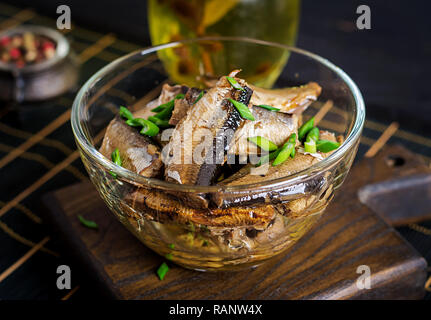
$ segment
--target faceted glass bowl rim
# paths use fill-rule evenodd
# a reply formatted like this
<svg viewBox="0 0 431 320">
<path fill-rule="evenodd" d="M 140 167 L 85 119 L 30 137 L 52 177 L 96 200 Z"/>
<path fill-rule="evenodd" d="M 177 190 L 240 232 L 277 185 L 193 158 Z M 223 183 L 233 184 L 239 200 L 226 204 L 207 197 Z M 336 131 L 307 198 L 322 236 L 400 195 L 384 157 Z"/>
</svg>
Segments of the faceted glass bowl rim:
<svg viewBox="0 0 431 320">
<path fill-rule="evenodd" d="M 320 56 L 302 49 L 277 43 L 243 37 L 202 37 L 167 43 L 135 51 L 115 60 L 97 72 L 82 86 L 73 103 L 71 115 L 71 123 L 76 142 L 80 148 L 89 158 L 107 171 L 113 172 L 120 178 L 133 184 L 181 192 L 197 192 L 201 193 L 216 192 L 243 192 L 276 187 L 287 184 L 291 185 L 300 183 L 326 171 L 346 155 L 350 148 L 354 147 L 361 134 L 365 119 L 365 107 L 362 95 L 354 82 L 343 70 L 324 58 Z M 306 169 L 291 175 L 275 179 L 263 181 L 258 183 L 230 186 L 215 185 L 211 186 L 183 185 L 168 182 L 158 179 L 145 177 L 113 163 L 96 149 L 87 137 L 80 121 L 83 117 L 86 105 L 85 100 L 88 96 L 88 92 L 93 86 L 107 75 L 116 70 L 117 66 L 129 59 L 138 55 L 144 56 L 162 50 L 179 46 L 183 44 L 201 43 L 207 41 L 223 41 L 242 42 L 259 45 L 269 46 L 287 50 L 308 57 L 329 69 L 342 79 L 351 91 L 355 102 L 354 113 L 352 118 L 353 126 L 349 134 L 342 145 L 328 157 Z M 312 80 L 318 82 L 319 78 Z"/>
</svg>

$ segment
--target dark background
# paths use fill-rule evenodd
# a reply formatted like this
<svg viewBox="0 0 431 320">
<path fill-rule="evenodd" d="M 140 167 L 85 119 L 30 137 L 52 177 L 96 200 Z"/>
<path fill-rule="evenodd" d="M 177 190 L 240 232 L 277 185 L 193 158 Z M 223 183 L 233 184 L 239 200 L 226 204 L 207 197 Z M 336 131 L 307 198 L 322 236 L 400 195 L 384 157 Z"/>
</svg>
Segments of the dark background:
<svg viewBox="0 0 431 320">
<path fill-rule="evenodd" d="M 345 70 L 357 84 L 366 100 L 367 118 L 386 124 L 398 120 L 402 129 L 431 138 L 431 92 L 428 76 L 431 72 L 431 5 L 425 1 L 378 1 L 330 0 L 322 1 L 302 0 L 302 6 L 297 46 L 325 57 Z M 57 18 L 56 7 L 63 4 L 69 5 L 72 13 L 72 23 L 105 34 L 113 31 L 119 39 L 136 43 L 143 47 L 150 45 L 147 22 L 146 1 L 142 0 L 100 1 L 80 0 L 69 1 L 39 0 L 28 1 L 16 0 L 4 2 L 20 8 L 28 7 L 43 15 Z M 36 255 L 0 285 L 0 298 L 35 299 L 58 298 L 62 296 L 55 287 L 56 276 L 55 267 L 61 264 L 68 264 L 74 269 L 67 257 L 67 248 L 62 247 L 61 243 L 53 243 L 63 255 L 48 265 L 43 255 Z M 0 270 L 6 269 L 29 249 L 10 240 L 0 232 Z M 84 269 L 78 274 L 74 273 L 73 284 L 80 283 L 81 287 L 72 299 L 93 299 L 101 294 L 85 278 L 91 278 Z M 77 181 L 63 174 L 48 183 L 25 203 L 34 210 L 42 194 Z M 430 247 L 431 239 L 407 230 L 399 230 L 430 262 L 431 256 Z M 31 234 L 35 242 L 39 242 L 45 232 L 36 231 L 22 224 L 22 218 L 15 214 L 6 216 L 4 220 L 24 234 Z M 357 30 L 356 25 L 356 9 L 361 3 L 371 7 L 371 30 Z M 35 117 L 32 121 L 22 120 L 19 124 L 11 115 L 10 124 L 28 126 L 20 128 L 35 133 L 47 120 L 45 115 L 27 112 Z M 20 181 L 7 185 L 9 178 L 1 184 L 1 200 L 9 200 L 22 188 L 29 185 L 28 181 Z M 55 134 L 71 148 L 75 148 L 69 127 L 64 126 Z M 24 168 L 17 163 L 0 172 L 20 175 Z M 419 153 L 431 155 L 430 148 L 412 144 L 407 146 Z M 63 155 L 50 155 L 56 164 L 62 160 Z M 27 179 L 33 181 L 40 176 L 40 171 Z M 88 78 L 92 69 L 86 69 L 83 75 Z M 96 70 L 100 68 L 95 61 L 89 61 Z M 2 141 L 8 144 L 18 145 L 18 141 Z M 42 147 L 36 146 L 32 151 L 44 151 Z M 74 165 L 83 169 L 78 159 Z M 366 150 L 360 148 L 359 155 Z"/>
<path fill-rule="evenodd" d="M 399 121 L 402 127 L 430 136 L 431 130 L 428 125 L 431 121 L 431 95 L 429 75 L 431 74 L 431 5 L 430 1 L 372 0 L 365 1 L 343 0 L 331 0 L 323 1 L 303 0 L 301 14 L 297 46 L 316 53 L 327 58 L 345 70 L 353 79 L 361 90 L 365 99 L 368 115 L 379 120 Z M 89 26 L 101 32 L 115 32 L 124 40 L 130 39 L 146 45 L 150 45 L 147 23 L 146 0 L 99 1 L 77 0 L 35 0 L 31 1 L 14 0 L 9 2 L 17 6 L 27 6 L 35 8 L 43 14 L 57 17 L 55 11 L 58 5 L 65 4 L 70 6 L 72 14 L 72 21 L 84 26 Z M 363 3 L 371 8 L 371 30 L 357 30 L 356 25 L 356 8 Z"/>
</svg>

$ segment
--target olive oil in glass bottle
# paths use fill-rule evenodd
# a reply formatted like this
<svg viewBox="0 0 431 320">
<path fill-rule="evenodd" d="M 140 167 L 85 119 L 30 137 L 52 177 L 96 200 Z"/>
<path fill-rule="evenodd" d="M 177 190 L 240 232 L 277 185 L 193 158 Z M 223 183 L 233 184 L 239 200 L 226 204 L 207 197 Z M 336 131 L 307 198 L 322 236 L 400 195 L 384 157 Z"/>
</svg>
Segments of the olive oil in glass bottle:
<svg viewBox="0 0 431 320">
<path fill-rule="evenodd" d="M 192 38 L 221 36 L 254 38 L 289 45 L 295 45 L 299 18 L 300 0 L 148 0 L 148 6 L 149 22 L 151 39 L 153 45 Z M 243 69 L 241 76 L 251 83 L 264 87 L 271 87 L 277 78 L 288 59 L 287 51 L 269 47 L 261 47 L 258 52 L 254 52 L 255 46 L 233 42 L 228 44 L 210 40 L 207 45 L 201 45 L 194 48 L 177 47 L 166 51 L 160 57 L 174 82 L 197 86 L 202 86 L 202 79 L 209 79 L 226 74 L 234 69 Z"/>
</svg>

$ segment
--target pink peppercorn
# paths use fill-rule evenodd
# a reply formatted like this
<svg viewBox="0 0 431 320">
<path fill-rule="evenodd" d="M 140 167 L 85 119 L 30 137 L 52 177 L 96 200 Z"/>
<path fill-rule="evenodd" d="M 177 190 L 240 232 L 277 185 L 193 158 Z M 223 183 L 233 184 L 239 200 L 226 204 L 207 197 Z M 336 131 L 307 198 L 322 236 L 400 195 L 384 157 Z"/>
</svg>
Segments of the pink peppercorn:
<svg viewBox="0 0 431 320">
<path fill-rule="evenodd" d="M 53 43 L 51 42 L 46 41 L 46 42 L 43 43 L 42 47 L 44 51 L 51 49 L 55 49 L 55 47 Z"/>
<path fill-rule="evenodd" d="M 21 55 L 21 53 L 19 49 L 17 48 L 11 48 L 9 52 L 10 55 L 12 59 L 18 59 Z"/>
<path fill-rule="evenodd" d="M 11 42 L 9 41 L 11 41 L 9 37 L 5 36 L 1 38 L 0 41 L 0 45 L 5 47 L 6 46 Z"/>
</svg>

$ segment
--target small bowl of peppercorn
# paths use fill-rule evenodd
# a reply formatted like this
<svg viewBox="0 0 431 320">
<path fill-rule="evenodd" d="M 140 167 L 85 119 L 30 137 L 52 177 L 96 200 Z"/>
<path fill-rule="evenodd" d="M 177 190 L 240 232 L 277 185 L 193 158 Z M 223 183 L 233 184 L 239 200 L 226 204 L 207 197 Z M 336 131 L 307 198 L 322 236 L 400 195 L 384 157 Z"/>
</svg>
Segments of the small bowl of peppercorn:
<svg viewBox="0 0 431 320">
<path fill-rule="evenodd" d="M 55 30 L 49 28 L 38 26 L 28 25 L 10 29 L 0 33 L 0 100 L 21 102 L 26 101 L 38 101 L 52 98 L 66 92 L 76 84 L 78 77 L 78 61 L 71 49 L 68 41 L 62 34 Z"/>
</svg>

